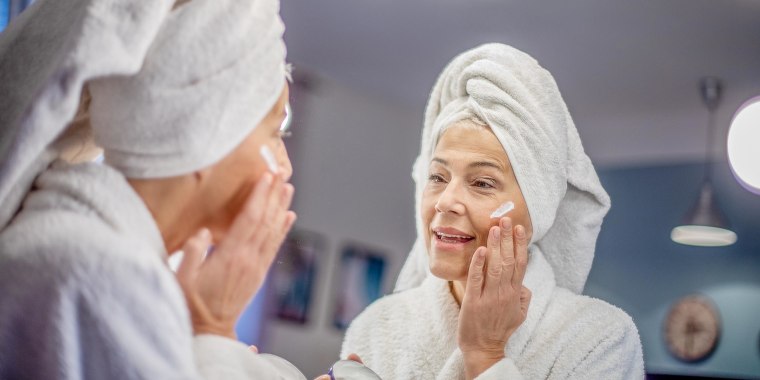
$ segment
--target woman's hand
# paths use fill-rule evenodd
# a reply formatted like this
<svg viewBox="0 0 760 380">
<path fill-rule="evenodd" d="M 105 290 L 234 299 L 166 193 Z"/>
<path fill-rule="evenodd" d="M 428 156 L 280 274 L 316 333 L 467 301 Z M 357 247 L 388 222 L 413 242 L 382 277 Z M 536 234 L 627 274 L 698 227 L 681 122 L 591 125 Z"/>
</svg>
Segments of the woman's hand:
<svg viewBox="0 0 760 380">
<path fill-rule="evenodd" d="M 213 334 L 236 338 L 234 327 L 240 315 L 261 286 L 268 270 L 283 240 L 295 221 L 296 214 L 289 210 L 294 188 L 277 176 L 273 178 L 270 173 L 265 173 L 255 186 L 240 212 L 233 221 L 226 236 L 204 260 L 204 256 L 212 242 L 212 237 L 208 229 L 203 229 L 186 241 L 183 248 L 184 257 L 177 271 L 177 277 L 186 298 L 190 311 L 195 334 Z"/>
<path fill-rule="evenodd" d="M 526 318 L 531 295 L 530 291 L 522 285 L 528 260 L 526 232 L 523 226 L 517 226 L 513 231 L 510 218 L 506 217 L 500 220 L 500 227 L 491 227 L 486 247 L 479 247 L 474 254 L 471 262 L 465 291 L 461 307 L 458 331 L 458 345 L 464 356 L 466 378 L 473 379 L 504 357 L 505 347 L 510 337 Z"/>
<path fill-rule="evenodd" d="M 363 364 L 363 363 L 362 359 L 357 355 L 359 354 L 352 353 L 350 354 L 349 354 L 345 360 L 350 360 Z M 327 374 L 323 374 L 325 375 L 321 375 L 314 379 L 315 380 L 331 380 L 331 376 Z"/>
</svg>

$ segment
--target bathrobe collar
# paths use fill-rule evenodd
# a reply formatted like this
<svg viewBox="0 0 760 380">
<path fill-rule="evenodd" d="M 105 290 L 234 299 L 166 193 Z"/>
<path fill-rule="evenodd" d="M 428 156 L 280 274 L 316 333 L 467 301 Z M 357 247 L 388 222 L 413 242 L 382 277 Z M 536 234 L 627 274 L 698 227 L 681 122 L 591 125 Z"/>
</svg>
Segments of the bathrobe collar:
<svg viewBox="0 0 760 380">
<path fill-rule="evenodd" d="M 95 214 L 106 224 L 130 240 L 146 245 L 154 252 L 159 253 L 165 261 L 167 255 L 162 236 L 156 223 L 142 199 L 129 184 L 124 176 L 110 166 L 93 163 L 71 165 L 62 161 L 57 161 L 35 181 L 35 189 L 24 202 L 24 208 L 35 208 L 66 207 L 75 210 L 86 210 Z"/>
</svg>

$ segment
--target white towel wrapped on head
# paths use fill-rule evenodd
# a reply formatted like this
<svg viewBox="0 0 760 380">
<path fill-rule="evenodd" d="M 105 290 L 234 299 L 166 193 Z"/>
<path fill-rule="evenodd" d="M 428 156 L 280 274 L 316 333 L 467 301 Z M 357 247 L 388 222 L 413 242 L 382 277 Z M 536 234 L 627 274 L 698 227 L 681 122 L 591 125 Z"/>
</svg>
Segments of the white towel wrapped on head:
<svg viewBox="0 0 760 380">
<path fill-rule="evenodd" d="M 558 285 L 577 293 L 582 291 L 592 264 L 596 240 L 604 217 L 610 206 L 610 200 L 600 183 L 590 160 L 584 151 L 577 131 L 553 77 L 530 56 L 514 48 L 501 44 L 492 43 L 483 45 L 460 54 L 443 70 L 433 89 L 427 106 L 420 153 L 414 165 L 413 175 L 416 185 L 417 220 L 418 238 L 399 276 L 395 290 L 402 290 L 419 285 L 429 272 L 426 249 L 423 240 L 424 233 L 420 216 L 421 195 L 427 180 L 430 159 L 442 131 L 448 126 L 473 114 L 488 124 L 505 149 L 526 202 L 533 228 L 532 244 L 539 246 L 554 269 Z"/>
<path fill-rule="evenodd" d="M 96 79 L 90 84 L 93 100 L 90 111 L 95 140 L 105 151 L 105 161 L 131 178 L 153 178 L 180 175 L 211 165 L 225 156 L 241 142 L 265 116 L 278 99 L 286 81 L 285 46 L 282 38 L 284 26 L 278 15 L 279 3 L 275 1 L 194 0 L 182 4 L 167 17 L 146 56 L 141 69 L 135 76 Z"/>
</svg>

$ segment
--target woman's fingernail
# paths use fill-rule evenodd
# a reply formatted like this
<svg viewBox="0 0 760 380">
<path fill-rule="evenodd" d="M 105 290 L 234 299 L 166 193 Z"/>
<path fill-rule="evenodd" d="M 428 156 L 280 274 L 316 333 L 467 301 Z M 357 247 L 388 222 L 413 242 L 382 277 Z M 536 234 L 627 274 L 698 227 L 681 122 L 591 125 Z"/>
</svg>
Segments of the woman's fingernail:
<svg viewBox="0 0 760 380">
<path fill-rule="evenodd" d="M 523 238 L 525 232 L 523 226 L 519 225 L 516 228 L 516 234 L 519 238 Z"/>
<path fill-rule="evenodd" d="M 205 228 L 202 228 L 200 232 L 200 236 L 202 239 L 206 239 L 210 237 L 210 231 L 209 229 L 204 227 Z"/>
</svg>

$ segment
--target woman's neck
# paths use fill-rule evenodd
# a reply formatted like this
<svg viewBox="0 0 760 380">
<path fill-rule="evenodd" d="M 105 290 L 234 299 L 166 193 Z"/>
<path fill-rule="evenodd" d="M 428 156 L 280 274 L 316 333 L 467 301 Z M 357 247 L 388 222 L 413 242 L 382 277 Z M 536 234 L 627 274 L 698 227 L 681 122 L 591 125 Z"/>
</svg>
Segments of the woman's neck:
<svg viewBox="0 0 760 380">
<path fill-rule="evenodd" d="M 157 225 L 162 236 L 167 253 L 171 254 L 181 248 L 185 241 L 201 224 L 200 212 L 190 207 L 193 194 L 192 188 L 188 182 L 189 178 L 179 177 L 156 179 L 128 179 L 129 183 L 146 205 Z"/>
<path fill-rule="evenodd" d="M 449 288 L 452 295 L 459 306 L 461 307 L 462 302 L 465 292 L 465 282 L 459 281 L 449 281 Z"/>
</svg>

